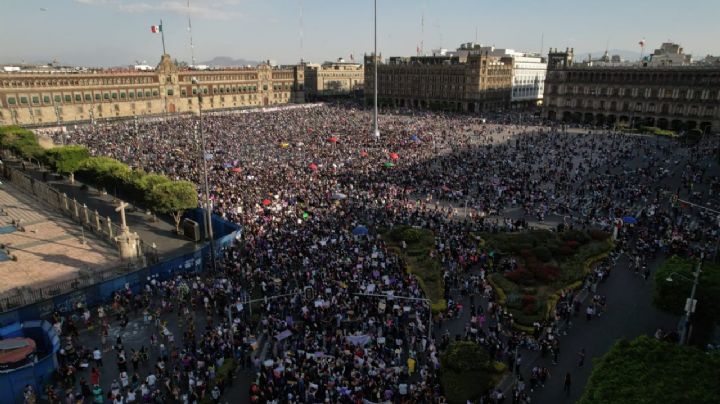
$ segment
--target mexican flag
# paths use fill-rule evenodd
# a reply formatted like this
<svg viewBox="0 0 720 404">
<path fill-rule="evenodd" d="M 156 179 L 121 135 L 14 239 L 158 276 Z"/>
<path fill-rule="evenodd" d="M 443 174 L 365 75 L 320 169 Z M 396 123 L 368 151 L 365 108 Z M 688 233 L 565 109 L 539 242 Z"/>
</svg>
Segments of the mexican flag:
<svg viewBox="0 0 720 404">
<path fill-rule="evenodd" d="M 152 26 L 151 27 L 151 32 L 153 33 L 157 33 L 162 32 L 162 25 L 154 25 Z"/>
</svg>

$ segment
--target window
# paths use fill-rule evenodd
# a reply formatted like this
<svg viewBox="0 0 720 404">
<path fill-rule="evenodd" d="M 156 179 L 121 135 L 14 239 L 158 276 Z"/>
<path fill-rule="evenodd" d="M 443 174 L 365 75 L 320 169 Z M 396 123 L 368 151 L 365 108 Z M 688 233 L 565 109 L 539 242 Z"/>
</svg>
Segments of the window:
<svg viewBox="0 0 720 404">
<path fill-rule="evenodd" d="M 158 90 L 153 90 L 152 92 L 152 96 L 157 97 L 159 94 Z"/>
<path fill-rule="evenodd" d="M 105 100 L 109 100 L 110 98 L 110 94 L 106 92 L 106 93 L 103 94 L 103 99 Z"/>
<path fill-rule="evenodd" d="M 167 91 L 167 95 L 169 96 L 173 96 L 174 94 L 174 90 L 172 89 L 168 89 Z"/>
<path fill-rule="evenodd" d="M 182 90 L 181 88 L 181 96 L 186 96 L 187 91 L 185 91 L 187 90 L 183 88 Z"/>
<path fill-rule="evenodd" d="M 100 101 L 101 97 L 101 94 L 100 93 L 96 93 L 94 94 L 94 98 L 96 101 Z"/>
<path fill-rule="evenodd" d="M 192 94 L 195 95 L 197 94 L 197 89 L 195 88 L 192 89 Z"/>
<path fill-rule="evenodd" d="M 139 90 L 137 92 L 137 98 L 143 98 L 144 94 L 143 95 L 143 91 Z"/>
<path fill-rule="evenodd" d="M 11 105 L 16 105 L 16 99 L 13 97 L 9 97 L 7 100 L 8 104 Z"/>
<path fill-rule="evenodd" d="M 32 103 L 35 104 L 39 104 L 39 97 L 35 96 L 33 96 L 32 99 Z"/>
<path fill-rule="evenodd" d="M 151 91 L 147 90 L 149 91 L 145 91 L 145 97 L 151 97 L 151 93 L 152 95 Z"/>
<path fill-rule="evenodd" d="M 72 102 L 72 98 L 71 95 L 65 95 L 64 98 L 65 102 L 69 103 Z"/>
<path fill-rule="evenodd" d="M 123 101 L 126 97 L 126 93 L 124 92 L 120 92 L 120 99 L 123 99 Z"/>
<path fill-rule="evenodd" d="M 82 102 L 82 96 L 79 94 L 75 94 L 75 98 L 74 96 L 76 102 Z"/>
<path fill-rule="evenodd" d="M 28 101 L 27 97 L 20 97 L 20 103 L 23 104 L 27 104 L 28 102 Z"/>
<path fill-rule="evenodd" d="M 86 94 L 88 93 L 84 94 L 84 99 L 87 103 L 88 102 L 92 101 L 92 98 L 91 94 Z"/>
<path fill-rule="evenodd" d="M 56 103 L 60 103 L 62 100 L 61 96 L 60 95 L 56 95 L 54 96 L 54 100 Z"/>
<path fill-rule="evenodd" d="M 203 89 L 203 94 L 208 94 L 208 88 L 203 88 L 202 91 Z"/>
<path fill-rule="evenodd" d="M 49 104 L 50 102 L 50 97 L 48 96 L 44 96 L 43 99 L 43 101 L 45 104 Z"/>
<path fill-rule="evenodd" d="M 128 91 L 128 98 L 133 99 L 135 95 L 134 91 Z"/>
<path fill-rule="evenodd" d="M 118 98 L 118 94 L 116 92 L 112 92 L 111 94 L 111 98 L 113 99 L 117 99 Z"/>
</svg>

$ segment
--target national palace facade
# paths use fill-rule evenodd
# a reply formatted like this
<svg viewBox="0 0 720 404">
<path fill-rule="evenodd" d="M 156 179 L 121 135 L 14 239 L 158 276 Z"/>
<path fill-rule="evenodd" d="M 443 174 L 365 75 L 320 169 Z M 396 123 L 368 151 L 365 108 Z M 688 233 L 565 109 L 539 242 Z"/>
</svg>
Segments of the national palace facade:
<svg viewBox="0 0 720 404">
<path fill-rule="evenodd" d="M 543 116 L 551 120 L 589 124 L 612 127 L 618 125 L 636 126 L 641 125 L 683 131 L 695 129 L 719 131 L 720 127 L 720 66 L 685 65 L 681 66 L 656 66 L 646 63 L 619 64 L 605 63 L 586 63 L 574 64 L 572 50 L 567 48 L 564 52 L 551 49 L 545 87 Z"/>
<path fill-rule="evenodd" d="M 171 60 L 165 53 L 155 71 L 115 70 L 24 72 L 0 72 L 0 125 L 16 124 L 41 126 L 137 116 L 197 112 L 199 99 L 203 110 L 219 110 L 267 106 L 304 101 L 304 71 L 302 66 L 292 66 L 288 68 L 274 68 L 265 63 L 253 68 L 246 68 L 215 70 L 190 70 L 178 68 Z"/>
</svg>

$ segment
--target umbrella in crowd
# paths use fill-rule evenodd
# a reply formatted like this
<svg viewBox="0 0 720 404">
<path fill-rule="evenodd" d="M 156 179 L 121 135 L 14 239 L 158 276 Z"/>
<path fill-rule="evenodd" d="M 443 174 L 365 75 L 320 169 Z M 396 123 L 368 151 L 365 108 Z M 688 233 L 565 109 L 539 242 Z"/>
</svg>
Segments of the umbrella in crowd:
<svg viewBox="0 0 720 404">
<path fill-rule="evenodd" d="M 267 206 L 271 204 L 271 201 L 268 199 L 264 199 L 262 202 L 263 206 Z"/>
<path fill-rule="evenodd" d="M 239 167 L 235 167 L 230 170 L 235 173 L 239 173 L 243 170 Z"/>
<path fill-rule="evenodd" d="M 363 236 L 368 235 L 369 231 L 367 227 L 363 225 L 358 225 L 352 230 L 352 234 L 356 236 Z"/>
<path fill-rule="evenodd" d="M 385 162 L 383 167 L 390 168 L 395 166 L 395 164 L 391 162 Z"/>
<path fill-rule="evenodd" d="M 314 163 L 312 163 L 308 166 L 311 170 L 316 171 L 318 169 L 318 165 Z"/>
<path fill-rule="evenodd" d="M 332 199 L 335 200 L 343 200 L 347 198 L 347 195 L 346 195 L 342 193 L 335 193 L 332 195 Z"/>
<path fill-rule="evenodd" d="M 419 142 L 420 140 L 420 138 L 416 135 L 412 135 L 410 139 L 411 141 L 415 142 Z"/>
<path fill-rule="evenodd" d="M 399 154 L 394 152 L 392 153 L 390 153 L 389 157 L 393 160 L 398 160 L 399 158 Z"/>
<path fill-rule="evenodd" d="M 338 138 L 338 137 L 333 136 L 329 138 L 328 137 L 328 141 L 332 143 L 337 143 L 339 139 Z"/>
</svg>

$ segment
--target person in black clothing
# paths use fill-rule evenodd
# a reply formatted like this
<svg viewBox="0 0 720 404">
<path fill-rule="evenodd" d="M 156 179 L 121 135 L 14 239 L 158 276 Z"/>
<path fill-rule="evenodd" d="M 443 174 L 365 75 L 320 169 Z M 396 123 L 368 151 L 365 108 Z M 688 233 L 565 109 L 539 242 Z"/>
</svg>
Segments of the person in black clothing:
<svg viewBox="0 0 720 404">
<path fill-rule="evenodd" d="M 569 396 L 570 392 L 571 382 L 571 376 L 569 372 L 567 372 L 565 376 L 563 390 L 566 394 L 566 396 Z"/>
</svg>

